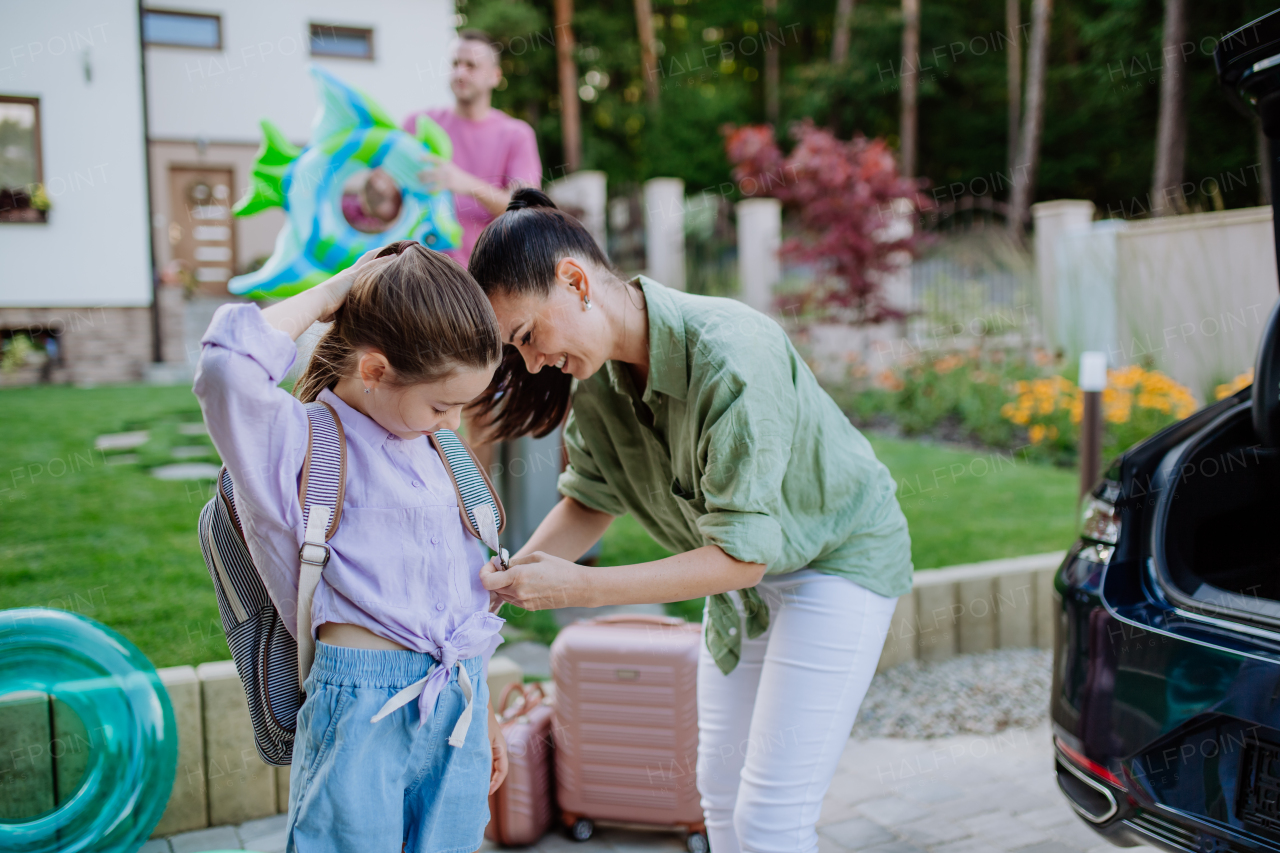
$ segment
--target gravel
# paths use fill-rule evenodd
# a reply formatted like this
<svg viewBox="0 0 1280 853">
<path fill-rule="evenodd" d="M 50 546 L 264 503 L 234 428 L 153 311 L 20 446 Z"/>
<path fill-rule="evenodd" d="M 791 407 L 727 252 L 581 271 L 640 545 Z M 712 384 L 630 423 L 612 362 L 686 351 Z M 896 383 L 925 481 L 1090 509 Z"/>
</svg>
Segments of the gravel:
<svg viewBox="0 0 1280 853">
<path fill-rule="evenodd" d="M 876 675 L 862 704 L 852 736 L 856 738 L 887 737 L 910 738 L 935 738 L 967 733 L 992 734 L 1008 728 L 1033 727 L 1047 716 L 1051 682 L 1052 651 L 1036 649 L 1016 649 L 961 656 L 934 663 L 910 662 Z"/>
</svg>

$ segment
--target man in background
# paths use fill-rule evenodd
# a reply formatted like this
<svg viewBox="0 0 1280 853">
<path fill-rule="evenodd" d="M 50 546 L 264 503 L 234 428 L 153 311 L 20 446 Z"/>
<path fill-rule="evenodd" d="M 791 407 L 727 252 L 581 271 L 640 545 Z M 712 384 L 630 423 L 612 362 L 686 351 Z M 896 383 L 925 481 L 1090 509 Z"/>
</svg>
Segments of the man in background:
<svg viewBox="0 0 1280 853">
<path fill-rule="evenodd" d="M 534 132 L 528 124 L 491 107 L 492 91 L 503 81 L 497 47 L 486 33 L 472 29 L 460 31 L 452 53 L 450 86 L 456 100 L 453 106 L 419 111 L 406 118 L 403 129 L 414 134 L 418 115 L 427 115 L 447 132 L 453 144 L 453 159 L 422 173 L 422 180 L 429 185 L 454 193 L 456 214 L 463 231 L 463 245 L 447 253 L 466 266 L 472 249 L 483 228 L 505 210 L 513 190 L 520 186 L 541 187 L 541 167 Z"/>
</svg>

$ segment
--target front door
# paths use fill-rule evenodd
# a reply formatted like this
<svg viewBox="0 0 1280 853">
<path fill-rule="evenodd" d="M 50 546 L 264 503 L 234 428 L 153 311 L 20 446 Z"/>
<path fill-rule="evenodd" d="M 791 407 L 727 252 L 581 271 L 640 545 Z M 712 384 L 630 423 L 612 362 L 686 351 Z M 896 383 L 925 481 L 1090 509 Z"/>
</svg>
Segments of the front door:
<svg viewBox="0 0 1280 853">
<path fill-rule="evenodd" d="M 169 237 L 173 257 L 180 267 L 182 278 L 198 292 L 212 295 L 227 296 L 226 284 L 235 271 L 234 242 L 230 207 L 231 203 L 232 173 L 230 169 L 210 169 L 171 167 L 170 172 L 170 214 Z"/>
</svg>

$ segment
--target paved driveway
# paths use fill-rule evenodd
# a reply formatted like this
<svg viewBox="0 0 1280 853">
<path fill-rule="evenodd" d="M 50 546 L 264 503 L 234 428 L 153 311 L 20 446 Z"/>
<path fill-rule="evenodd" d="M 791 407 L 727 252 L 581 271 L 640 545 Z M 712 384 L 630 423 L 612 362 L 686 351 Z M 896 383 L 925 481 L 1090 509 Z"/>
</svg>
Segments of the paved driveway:
<svg viewBox="0 0 1280 853">
<path fill-rule="evenodd" d="M 931 740 L 874 739 L 849 741 L 826 799 L 820 824 L 820 853 L 922 853 L 999 853 L 1012 850 L 1021 853 L 1102 853 L 1117 850 L 1088 829 L 1066 804 L 1051 774 L 1052 758 L 1047 724 L 991 736 L 962 736 Z M 142 853 L 191 853 L 214 849 L 246 849 L 269 853 L 284 851 L 284 815 L 244 825 L 203 830 L 149 843 Z M 581 845 L 553 832 L 532 849 L 542 853 L 677 853 L 685 848 L 677 835 L 601 826 L 591 840 Z M 495 849 L 486 842 L 482 851 Z"/>
</svg>

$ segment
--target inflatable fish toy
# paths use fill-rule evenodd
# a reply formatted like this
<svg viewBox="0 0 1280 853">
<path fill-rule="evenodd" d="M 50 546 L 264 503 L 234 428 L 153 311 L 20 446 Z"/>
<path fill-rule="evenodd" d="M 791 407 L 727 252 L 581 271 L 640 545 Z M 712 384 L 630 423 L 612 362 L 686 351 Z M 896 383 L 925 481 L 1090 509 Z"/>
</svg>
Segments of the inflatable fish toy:
<svg viewBox="0 0 1280 853">
<path fill-rule="evenodd" d="M 440 159 L 451 160 L 452 146 L 446 131 L 426 117 L 418 118 L 415 135 L 404 132 L 373 100 L 318 66 L 309 68 L 318 90 L 320 108 L 313 123 L 311 140 L 302 150 L 291 144 L 270 121 L 262 120 L 263 142 L 252 174 L 250 189 L 232 210 L 236 216 L 249 216 L 271 207 L 282 207 L 288 217 L 269 259 L 256 271 L 229 279 L 229 292 L 254 298 L 282 298 L 304 291 L 351 265 L 366 251 L 400 240 L 414 240 L 439 251 L 461 245 L 461 228 L 455 217 L 452 195 L 448 191 L 431 192 L 420 182 L 419 173 Z M 401 189 L 399 215 L 380 233 L 366 233 L 350 225 L 341 208 L 345 185 L 358 173 L 376 169 L 384 171 Z"/>
</svg>

